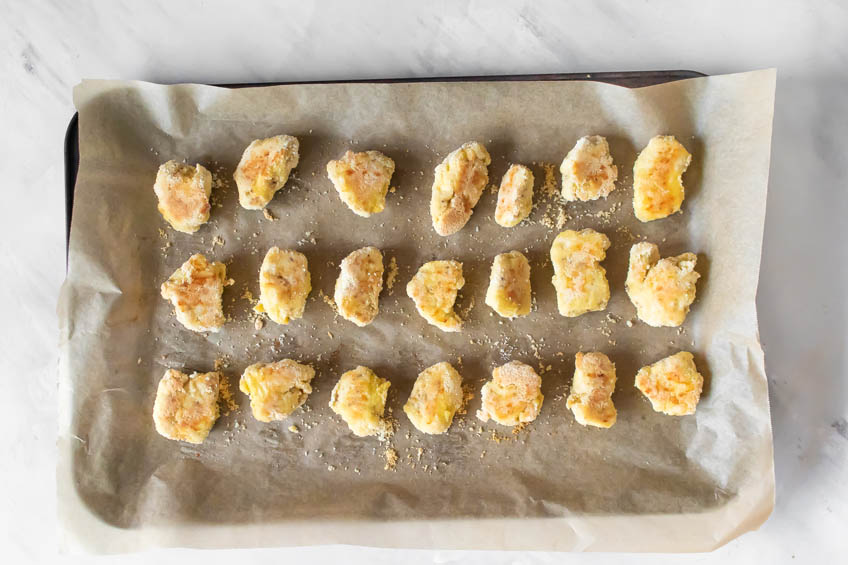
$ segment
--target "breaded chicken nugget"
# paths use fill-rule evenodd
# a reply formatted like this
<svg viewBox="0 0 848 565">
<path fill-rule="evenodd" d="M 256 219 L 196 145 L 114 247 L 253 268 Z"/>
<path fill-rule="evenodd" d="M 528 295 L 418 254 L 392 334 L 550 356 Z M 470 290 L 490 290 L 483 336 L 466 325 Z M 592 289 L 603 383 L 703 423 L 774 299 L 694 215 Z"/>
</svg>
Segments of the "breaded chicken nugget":
<svg viewBox="0 0 848 565">
<path fill-rule="evenodd" d="M 260 313 L 264 312 L 276 323 L 286 325 L 293 319 L 298 319 L 302 318 L 305 308 L 307 298 L 311 290 L 311 278 L 308 268 L 307 258 L 301 253 L 293 250 L 282 250 L 277 247 L 272 247 L 266 254 L 261 267 L 259 276 L 260 286 L 260 299 L 254 310 Z"/>
<path fill-rule="evenodd" d="M 598 263 L 605 258 L 605 252 L 611 243 L 606 235 L 591 229 L 584 229 L 578 232 L 573 230 L 562 231 L 555 239 L 551 248 L 551 258 L 555 273 L 552 280 L 557 292 L 558 309 L 560 314 L 567 317 L 576 317 L 587 312 L 605 310 L 610 296 L 610 292 L 605 269 Z"/>
<path fill-rule="evenodd" d="M 490 280 L 485 299 L 485 303 L 496 311 L 500 316 L 510 318 L 525 316 L 530 313 L 532 298 L 531 294 L 530 265 L 526 257 L 519 251 L 510 251 L 512 252 L 497 255 L 494 260 L 491 271 Z"/>
<path fill-rule="evenodd" d="M 291 170 L 297 166 L 299 159 L 299 143 L 296 137 L 286 135 L 277 136 L 253 141 L 245 150 L 234 174 L 238 190 L 240 204 L 244 209 L 258 210 L 266 207 L 276 192 L 284 186 L 289 177 Z"/>
<path fill-rule="evenodd" d="M 684 188 L 682 182 L 682 175 L 688 167 L 692 157 L 681 143 L 672 136 L 657 136 L 652 138 L 636 159 L 634 166 L 634 190 L 633 205 L 636 218 L 643 222 L 664 218 L 680 210 L 684 197 Z"/>
<path fill-rule="evenodd" d="M 695 270 L 697 256 L 691 252 L 672 257 L 661 259 L 656 244 L 641 242 L 633 245 L 630 252 L 629 267 L 626 283 L 626 291 L 636 309 L 638 318 L 651 326 L 658 327 L 666 326 L 675 327 L 683 323 L 696 294 L 696 283 L 700 275 Z"/>
<path fill-rule="evenodd" d="M 592 426 L 604 428 L 609 428 L 616 423 L 617 413 L 611 398 L 616 384 L 616 373 L 615 366 L 607 356 L 599 352 L 582 353 L 578 352 L 575 357 L 575 371 L 570 394 L 567 399 L 566 405 L 573 413 L 578 423 L 584 426 Z"/>
<path fill-rule="evenodd" d="M 481 409 L 477 412 L 477 416 L 481 421 L 486 421 L 490 418 L 500 424 L 507 426 L 513 426 L 535 420 L 540 411 L 544 397 L 541 392 L 541 378 L 531 366 L 517 361 L 512 361 L 494 369 L 492 380 L 484 385 L 481 392 L 482 400 Z"/>
<path fill-rule="evenodd" d="M 495 219 L 498 224 L 504 227 L 513 227 L 529 216 L 532 210 L 534 175 L 526 166 L 514 164 L 508 170 L 502 179 L 498 194 L 498 199 L 495 214 Z"/>
<path fill-rule="evenodd" d="M 218 399 L 221 375 L 216 372 L 186 374 L 170 368 L 159 382 L 153 410 L 153 418 L 156 430 L 161 435 L 169 439 L 199 444 L 205 440 L 219 415 Z"/>
<path fill-rule="evenodd" d="M 341 159 L 330 161 L 327 165 L 327 172 L 342 201 L 356 214 L 365 217 L 384 211 L 386 196 L 395 167 L 395 163 L 392 159 L 377 151 L 356 152 L 347 151 Z"/>
<path fill-rule="evenodd" d="M 172 303 L 178 321 L 188 329 L 198 332 L 218 332 L 225 322 L 222 304 L 222 295 L 225 286 L 233 284 L 232 280 L 226 278 L 226 266 L 219 262 L 209 263 L 203 254 L 194 254 L 161 285 L 161 296 Z"/>
<path fill-rule="evenodd" d="M 340 274 L 336 281 L 334 299 L 341 316 L 361 327 L 370 324 L 379 313 L 379 297 L 383 284 L 383 267 L 382 254 L 377 248 L 368 246 L 354 251 L 343 259 L 340 266 Z"/>
<path fill-rule="evenodd" d="M 343 418 L 354 435 L 361 437 L 385 434 L 390 429 L 390 425 L 383 417 L 390 382 L 377 376 L 369 367 L 359 366 L 354 369 L 346 372 L 342 375 L 332 391 L 331 398 L 329 405 L 332 410 Z"/>
<path fill-rule="evenodd" d="M 312 390 L 310 383 L 316 374 L 311 366 L 299 363 L 290 359 L 285 359 L 272 363 L 259 363 L 248 366 L 241 377 L 239 385 L 240 390 L 249 396 L 253 415 L 258 421 L 267 422 L 284 419 L 305 402 Z"/>
<path fill-rule="evenodd" d="M 172 160 L 160 166 L 153 188 L 158 200 L 158 209 L 164 218 L 175 230 L 186 233 L 195 233 L 199 227 L 208 221 L 211 208 L 209 198 L 211 193 L 212 175 L 206 168 L 198 164 L 194 167 Z"/>
<path fill-rule="evenodd" d="M 403 409 L 415 427 L 422 432 L 429 434 L 443 434 L 450 426 L 455 414 L 462 404 L 463 396 L 461 385 L 461 376 L 451 364 L 446 362 L 441 362 L 430 367 L 421 372 L 415 382 L 410 396 Z"/>
<path fill-rule="evenodd" d="M 491 159 L 485 147 L 480 142 L 469 142 L 452 152 L 436 167 L 430 206 L 431 216 L 434 228 L 439 235 L 446 236 L 458 232 L 468 221 L 488 182 L 488 169 Z"/>
<path fill-rule="evenodd" d="M 465 284 L 462 272 L 462 263 L 457 261 L 433 261 L 423 264 L 407 285 L 407 294 L 414 302 L 419 313 L 423 317 L 431 324 L 446 332 L 453 332 L 460 331 L 462 326 L 462 319 L 453 311 L 458 292 Z"/>
<path fill-rule="evenodd" d="M 696 368 L 693 355 L 688 352 L 682 351 L 638 370 L 635 380 L 635 385 L 650 401 L 654 410 L 665 414 L 677 416 L 693 414 L 696 410 L 703 387 L 703 378 Z"/>
<path fill-rule="evenodd" d="M 612 158 L 607 140 L 603 136 L 593 135 L 580 138 L 564 159 L 560 168 L 562 176 L 562 196 L 567 201 L 588 201 L 607 197 L 615 188 L 618 172 Z"/>
</svg>

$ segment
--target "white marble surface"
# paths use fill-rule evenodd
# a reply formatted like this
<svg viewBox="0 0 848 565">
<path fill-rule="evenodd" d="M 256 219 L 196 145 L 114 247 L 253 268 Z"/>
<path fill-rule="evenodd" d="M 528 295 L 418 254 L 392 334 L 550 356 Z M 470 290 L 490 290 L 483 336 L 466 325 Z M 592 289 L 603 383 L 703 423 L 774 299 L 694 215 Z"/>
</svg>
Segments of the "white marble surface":
<svg viewBox="0 0 848 565">
<path fill-rule="evenodd" d="M 4 359 L 5 389 L 2 397 L 0 551 L 12 564 L 32 561 L 74 563 L 175 563 L 202 558 L 206 563 L 306 560 L 318 564 L 332 561 L 382 563 L 536 563 L 571 562 L 606 563 L 753 562 L 780 563 L 843 562 L 848 548 L 845 526 L 848 521 L 848 358 L 848 301 L 848 253 L 843 219 L 848 215 L 848 174 L 843 163 L 848 141 L 848 6 L 843 2 L 676 2 L 421 2 L 404 6 L 399 2 L 255 2 L 183 1 L 44 2 L 0 0 L 0 125 L 0 195 L 0 262 L 5 268 L 0 299 L 0 358 Z M 140 79 L 163 82 L 230 82 L 687 68 L 715 74 L 775 66 L 779 70 L 770 189 L 758 307 L 769 378 L 775 440 L 777 507 L 765 526 L 710 555 L 646 556 L 405 552 L 340 547 L 203 553 L 174 550 L 100 559 L 56 555 L 54 484 L 57 350 L 56 297 L 64 275 L 64 220 L 62 138 L 72 112 L 71 89 L 82 77 Z"/>
</svg>

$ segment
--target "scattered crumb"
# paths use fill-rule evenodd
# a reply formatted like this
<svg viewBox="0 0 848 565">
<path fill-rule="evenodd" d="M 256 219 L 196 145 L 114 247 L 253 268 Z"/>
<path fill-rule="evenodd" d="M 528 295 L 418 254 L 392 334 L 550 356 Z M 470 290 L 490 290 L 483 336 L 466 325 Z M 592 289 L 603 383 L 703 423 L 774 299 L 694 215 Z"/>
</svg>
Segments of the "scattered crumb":
<svg viewBox="0 0 848 565">
<path fill-rule="evenodd" d="M 297 433 L 299 432 L 299 428 L 295 425 L 293 424 L 288 427 L 288 430 L 293 433 Z"/>
<path fill-rule="evenodd" d="M 260 317 L 256 317 L 254 321 L 254 327 L 256 331 L 261 330 L 264 326 L 264 320 Z"/>
<path fill-rule="evenodd" d="M 230 359 L 229 355 L 224 355 L 214 360 L 214 371 L 220 371 L 230 366 Z"/>
<path fill-rule="evenodd" d="M 332 297 L 329 296 L 324 293 L 323 290 L 319 290 L 319 296 L 327 305 L 331 307 L 335 314 L 338 315 L 338 309 Z"/>
<path fill-rule="evenodd" d="M 391 257 L 389 264 L 389 268 L 386 281 L 386 286 L 389 291 L 389 295 L 393 293 L 393 287 L 395 283 L 398 273 L 398 267 L 397 262 L 395 257 Z"/>
<path fill-rule="evenodd" d="M 384 470 L 395 470 L 397 464 L 398 458 L 398 454 L 396 450 L 390 447 L 387 447 L 384 453 L 385 459 L 385 463 Z"/>
<path fill-rule="evenodd" d="M 541 165 L 544 169 L 545 179 L 542 188 L 542 193 L 549 198 L 553 197 L 557 192 L 557 184 L 555 171 L 557 167 L 551 163 L 541 163 Z"/>
<path fill-rule="evenodd" d="M 463 395 L 462 402 L 456 413 L 462 415 L 467 414 L 467 406 L 469 401 L 474 398 L 473 386 L 469 383 L 462 383 L 462 393 Z"/>
<path fill-rule="evenodd" d="M 220 381 L 219 390 L 219 400 L 222 405 L 222 415 L 225 416 L 238 409 L 238 405 L 231 391 L 230 386 L 229 379 L 224 376 Z"/>
<path fill-rule="evenodd" d="M 264 208 L 263 211 L 263 215 L 267 220 L 271 221 L 275 221 L 277 218 L 273 216 L 271 212 L 266 208 Z"/>
</svg>

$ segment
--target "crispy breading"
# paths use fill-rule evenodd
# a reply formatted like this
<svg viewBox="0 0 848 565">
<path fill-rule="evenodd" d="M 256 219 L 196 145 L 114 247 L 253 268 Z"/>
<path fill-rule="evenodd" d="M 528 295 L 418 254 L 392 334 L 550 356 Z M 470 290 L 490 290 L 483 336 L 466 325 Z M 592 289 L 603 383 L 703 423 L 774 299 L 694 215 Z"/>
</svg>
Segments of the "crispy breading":
<svg viewBox="0 0 848 565">
<path fill-rule="evenodd" d="M 383 267 L 382 254 L 377 248 L 369 246 L 353 251 L 342 260 L 340 267 L 340 274 L 335 283 L 334 300 L 341 316 L 361 327 L 370 324 L 379 313 L 379 297 L 383 284 Z"/>
<path fill-rule="evenodd" d="M 355 152 L 347 151 L 341 159 L 329 161 L 326 167 L 328 175 L 343 202 L 356 214 L 365 217 L 384 211 L 386 197 L 395 168 L 395 164 L 392 159 L 377 151 Z"/>
<path fill-rule="evenodd" d="M 154 191 L 158 199 L 158 209 L 164 218 L 175 230 L 186 233 L 194 233 L 209 219 L 211 207 L 209 200 L 212 186 L 212 175 L 206 168 L 199 164 L 193 166 L 172 160 L 163 164 L 159 167 L 154 185 Z"/>
<path fill-rule="evenodd" d="M 703 378 L 696 368 L 693 355 L 687 351 L 682 351 L 654 363 L 639 370 L 635 379 L 635 385 L 650 401 L 654 410 L 670 415 L 679 416 L 693 414 L 696 410 L 703 387 Z"/>
<path fill-rule="evenodd" d="M 503 177 L 500 185 L 495 215 L 496 222 L 503 227 L 513 227 L 529 216 L 532 210 L 534 175 L 527 166 L 514 164 L 507 171 Z"/>
<path fill-rule="evenodd" d="M 432 261 L 422 265 L 407 285 L 407 294 L 414 302 L 419 313 L 431 324 L 447 332 L 461 331 L 462 319 L 453 311 L 458 292 L 465 284 L 462 271 L 462 263 L 457 261 Z"/>
<path fill-rule="evenodd" d="M 562 231 L 555 239 L 551 248 L 551 258 L 555 273 L 552 280 L 557 292 L 558 313 L 567 317 L 576 317 L 587 312 L 605 310 L 610 296 L 610 292 L 605 269 L 598 263 L 605 258 L 606 249 L 611 245 L 606 235 L 591 229 L 584 229 L 578 232 L 573 230 Z"/>
<path fill-rule="evenodd" d="M 172 303 L 177 320 L 188 329 L 198 332 L 218 332 L 225 322 L 223 311 L 222 298 L 224 287 L 234 283 L 226 278 L 226 266 L 219 262 L 209 263 L 203 254 L 194 254 L 161 285 L 161 296 Z"/>
<path fill-rule="evenodd" d="M 562 196 L 567 201 L 589 201 L 607 197 L 615 188 L 618 172 L 612 158 L 607 140 L 603 136 L 593 135 L 580 138 L 564 159 L 560 167 L 560 171 L 562 175 Z"/>
<path fill-rule="evenodd" d="M 430 209 L 434 229 L 439 235 L 446 236 L 458 232 L 468 221 L 488 182 L 488 166 L 492 161 L 485 147 L 480 142 L 468 142 L 448 155 L 436 168 L 431 198 Z"/>
<path fill-rule="evenodd" d="M 284 419 L 305 402 L 312 390 L 310 383 L 316 372 L 311 366 L 287 359 L 271 363 L 258 363 L 248 366 L 241 377 L 239 385 L 240 390 L 249 396 L 253 415 L 258 421 L 267 422 Z"/>
<path fill-rule="evenodd" d="M 616 373 L 615 366 L 605 354 L 598 352 L 583 353 L 579 351 L 575 356 L 575 370 L 570 393 L 566 402 L 567 407 L 572 411 L 578 423 L 582 425 L 609 428 L 616 423 L 617 413 L 611 397 L 615 389 L 616 381 Z"/>
<path fill-rule="evenodd" d="M 492 380 L 483 385 L 481 393 L 482 401 L 481 409 L 477 412 L 477 416 L 481 421 L 486 421 L 490 418 L 501 425 L 511 426 L 534 421 L 540 412 L 544 397 L 541 392 L 541 378 L 531 366 L 517 361 L 512 361 L 494 369 Z"/>
<path fill-rule="evenodd" d="M 695 270 L 697 256 L 692 253 L 684 253 L 678 256 L 661 259 L 657 245 L 647 242 L 640 242 L 631 247 L 629 265 L 625 287 L 629 298 L 636 308 L 637 316 L 647 324 L 656 327 L 668 326 L 675 327 L 683 323 L 696 294 L 696 283 L 700 275 Z"/>
<path fill-rule="evenodd" d="M 159 382 L 153 408 L 153 418 L 156 430 L 161 435 L 169 439 L 199 444 L 205 440 L 219 415 L 218 398 L 222 376 L 219 372 L 199 373 L 195 372 L 190 375 L 169 368 Z"/>
<path fill-rule="evenodd" d="M 636 218 L 643 222 L 664 218 L 680 210 L 684 197 L 684 187 L 682 183 L 682 175 L 688 167 L 692 157 L 681 143 L 672 136 L 657 136 L 652 138 L 636 159 L 633 170 L 634 188 L 633 205 Z"/>
<path fill-rule="evenodd" d="M 420 373 L 414 384 L 411 394 L 403 409 L 415 427 L 422 432 L 430 434 L 442 434 L 449 428 L 457 411 L 461 407 L 463 399 L 461 384 L 462 377 L 449 362 L 442 362 L 429 367 Z"/>
<path fill-rule="evenodd" d="M 312 288 L 307 259 L 302 253 L 291 250 L 282 250 L 277 247 L 272 247 L 266 254 L 261 267 L 259 276 L 260 288 L 260 302 L 254 307 L 255 311 L 266 313 L 270 319 L 279 324 L 288 324 L 291 320 L 302 318 L 305 308 L 307 298 Z"/>
<path fill-rule="evenodd" d="M 500 316 L 510 318 L 529 315 L 531 308 L 531 298 L 530 263 L 520 251 L 510 251 L 512 252 L 497 255 L 494 260 L 491 271 L 490 280 L 485 299 L 485 303 L 496 311 Z"/>
<path fill-rule="evenodd" d="M 265 208 L 276 192 L 285 185 L 293 168 L 297 166 L 299 159 L 299 143 L 297 138 L 287 135 L 278 135 L 273 137 L 253 141 L 245 150 L 234 174 L 241 206 L 246 209 L 257 210 Z"/>
<path fill-rule="evenodd" d="M 345 372 L 333 388 L 329 405 L 334 412 L 342 417 L 354 435 L 361 437 L 386 434 L 390 428 L 390 424 L 383 418 L 388 390 L 390 386 L 390 382 L 377 376 L 370 368 L 358 365 L 355 369 Z"/>
</svg>

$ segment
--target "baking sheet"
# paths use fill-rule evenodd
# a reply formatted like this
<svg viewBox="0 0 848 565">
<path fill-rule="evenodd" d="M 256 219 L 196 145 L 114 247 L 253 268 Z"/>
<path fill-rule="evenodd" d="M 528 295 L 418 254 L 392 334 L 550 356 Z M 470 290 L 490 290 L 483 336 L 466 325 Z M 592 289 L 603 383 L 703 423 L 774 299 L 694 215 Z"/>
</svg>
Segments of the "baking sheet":
<svg viewBox="0 0 848 565">
<path fill-rule="evenodd" d="M 73 92 L 80 117 L 80 166 L 73 213 L 68 276 L 58 305 L 61 330 L 59 510 L 66 547 L 98 551 L 123 551 L 162 545 L 209 547 L 345 543 L 399 547 L 682 551 L 712 548 L 763 522 L 773 506 L 773 461 L 766 383 L 756 324 L 755 299 L 765 207 L 775 76 L 771 70 L 694 79 L 634 90 L 592 82 L 510 82 L 296 85 L 231 90 L 197 85 L 164 86 L 138 82 L 85 81 Z M 433 169 L 449 151 L 472 138 L 483 142 L 493 156 L 489 182 L 496 185 L 511 162 L 527 163 L 536 174 L 536 205 L 529 222 L 507 231 L 493 222 L 496 193 L 488 190 L 464 230 L 446 239 L 434 234 L 427 209 Z M 659 244 L 663 256 L 694 250 L 699 258 L 698 298 L 682 329 L 652 329 L 638 322 L 623 289 L 630 244 L 642 238 Z M 157 382 L 167 368 L 209 371 L 221 364 L 239 407 L 221 418 L 202 447 L 182 445 L 157 436 L 150 416 Z M 557 315 L 548 250 L 560 229 L 602 230 L 613 241 L 604 264 L 613 293 L 607 311 L 569 319 Z M 694 155 L 682 214 L 646 225 L 634 220 L 630 203 L 632 162 L 650 136 L 674 133 Z M 225 262 L 236 284 L 224 291 L 225 311 L 231 319 L 220 334 L 193 334 L 175 322 L 157 287 L 194 251 Z M 251 310 L 261 259 L 271 245 L 301 250 L 309 260 L 314 288 L 303 320 L 285 327 L 269 322 L 257 330 Z M 247 398 L 236 390 L 239 374 L 250 363 L 288 357 L 312 363 L 317 373 L 307 406 L 285 422 L 264 425 L 251 418 Z M 364 245 L 376 245 L 399 265 L 396 282 L 382 294 L 380 316 L 364 329 L 337 317 L 321 295 L 331 296 L 341 257 Z M 239 207 L 231 173 L 250 140 L 280 133 L 298 136 L 301 160 L 293 177 L 268 207 L 275 220 Z M 162 222 L 151 187 L 159 164 L 171 158 L 203 163 L 215 174 L 211 222 L 194 235 L 179 234 Z M 338 375 L 360 363 L 392 381 L 388 405 L 398 424 L 390 442 L 355 438 L 326 405 Z M 519 432 L 475 420 L 480 388 L 495 366 L 514 358 L 529 363 L 542 373 L 545 402 L 539 419 Z M 455 363 L 474 396 L 447 435 L 432 437 L 416 432 L 401 410 L 419 370 L 444 359 Z M 385 212 L 365 220 L 346 210 L 326 176 L 324 165 L 347 149 L 384 151 L 398 164 Z M 632 385 L 636 369 L 680 349 L 692 350 L 707 385 L 696 415 L 679 419 L 655 413 Z M 575 351 L 604 350 L 616 364 L 618 423 L 608 431 L 577 426 L 565 405 Z M 619 188 L 604 202 L 563 204 L 557 199 L 558 164 L 579 136 L 605 134 L 620 172 Z M 467 282 L 457 306 L 467 320 L 463 333 L 445 334 L 420 319 L 403 288 L 422 262 L 442 258 L 463 260 Z M 536 309 L 526 319 L 502 321 L 483 303 L 492 257 L 516 248 L 530 257 Z M 385 469 L 387 448 L 398 454 L 396 467 Z"/>
</svg>

